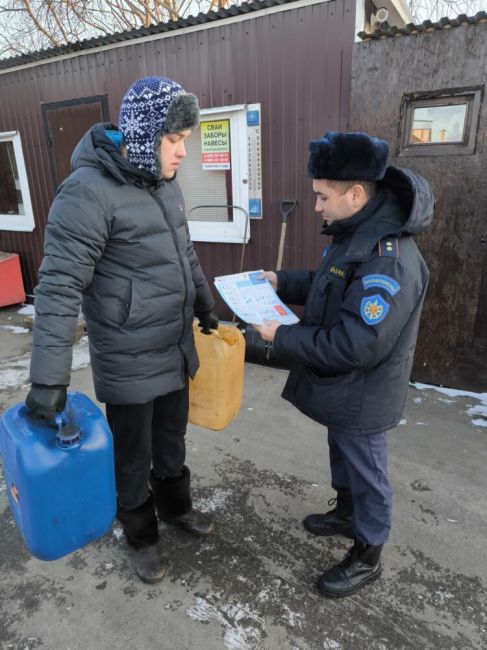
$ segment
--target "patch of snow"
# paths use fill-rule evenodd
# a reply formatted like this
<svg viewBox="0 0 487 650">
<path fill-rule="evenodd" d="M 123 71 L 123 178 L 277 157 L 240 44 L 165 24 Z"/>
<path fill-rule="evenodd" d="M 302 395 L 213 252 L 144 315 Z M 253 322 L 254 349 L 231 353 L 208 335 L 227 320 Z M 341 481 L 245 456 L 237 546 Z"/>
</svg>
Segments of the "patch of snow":
<svg viewBox="0 0 487 650">
<path fill-rule="evenodd" d="M 0 326 L 4 329 L 6 329 L 12 331 L 12 333 L 28 333 L 30 330 L 27 328 L 19 326 L 6 325 L 4 326 Z"/>
<path fill-rule="evenodd" d="M 194 504 L 197 509 L 202 510 L 206 512 L 213 512 L 224 509 L 227 500 L 232 494 L 232 490 L 229 489 L 225 490 L 219 489 L 215 489 L 213 493 L 210 497 L 203 498 L 199 498 L 194 501 Z"/>
<path fill-rule="evenodd" d="M 115 538 L 119 541 L 122 539 L 123 535 L 123 530 L 122 528 L 117 526 L 113 528 L 113 534 Z"/>
<path fill-rule="evenodd" d="M 428 424 L 424 422 L 416 422 L 416 425 L 423 426 L 428 426 Z"/>
<path fill-rule="evenodd" d="M 23 355 L 25 356 L 14 358 L 8 358 L 0 361 L 0 390 L 13 389 L 17 387 L 25 385 L 28 381 L 30 362 L 30 355 Z"/>
<path fill-rule="evenodd" d="M 482 417 L 487 417 L 487 406 L 481 405 L 476 405 L 476 406 L 469 407 L 467 412 L 470 417 L 477 416 L 475 415 L 479 415 Z"/>
<path fill-rule="evenodd" d="M 340 643 L 336 641 L 331 639 L 326 639 L 323 644 L 323 648 L 326 650 L 339 650 L 341 647 Z"/>
<path fill-rule="evenodd" d="M 270 599 L 272 594 L 269 588 L 266 588 L 262 590 L 257 594 L 257 600 L 261 601 L 262 602 L 269 602 Z"/>
<path fill-rule="evenodd" d="M 26 305 L 17 311 L 17 313 L 30 316 L 35 317 L 35 310 L 34 305 Z"/>
<path fill-rule="evenodd" d="M 444 592 L 440 590 L 436 590 L 433 594 L 435 600 L 439 601 L 439 605 L 444 605 L 446 601 L 450 600 L 455 597 L 452 593 L 448 592 Z"/>
<path fill-rule="evenodd" d="M 230 650 L 244 650 L 251 647 L 247 644 L 251 641 L 256 641 L 260 639 L 262 632 L 254 627 L 235 626 L 237 627 L 230 627 L 226 630 L 224 638 L 224 646 Z"/>
<path fill-rule="evenodd" d="M 446 404 L 451 404 L 455 403 L 455 400 L 451 399 L 443 398 L 438 398 L 438 402 L 439 401 Z"/>
<path fill-rule="evenodd" d="M 249 643 L 253 643 L 260 640 L 263 631 L 264 625 L 262 618 L 247 605 L 241 604 L 229 604 L 218 607 L 212 604 L 202 597 L 197 597 L 195 605 L 186 609 L 186 614 L 193 620 L 208 623 L 213 619 L 225 627 L 224 642 L 224 646 L 229 650 L 245 650 L 250 647 Z"/>
<path fill-rule="evenodd" d="M 283 608 L 285 612 L 284 616 L 287 623 L 292 627 L 296 627 L 296 624 L 300 629 L 301 625 L 302 614 L 294 612 L 284 603 Z"/>
<path fill-rule="evenodd" d="M 420 397 L 416 397 L 415 399 L 414 397 L 414 402 L 416 403 L 420 403 L 422 402 L 422 398 Z"/>
<path fill-rule="evenodd" d="M 87 367 L 90 363 L 89 351 L 88 342 L 88 338 L 86 335 L 81 338 L 77 344 L 73 346 L 73 354 L 72 369 L 73 371 L 81 369 Z"/>
<path fill-rule="evenodd" d="M 406 425 L 407 423 L 407 419 L 404 419 L 404 418 L 400 420 L 399 425 Z"/>
<path fill-rule="evenodd" d="M 8 358 L 0 361 L 0 390 L 13 389 L 27 385 L 29 383 L 30 353 L 20 357 Z M 88 347 L 88 339 L 84 335 L 77 344 L 73 346 L 73 353 L 72 370 L 75 371 L 88 366 L 90 362 Z"/>
<path fill-rule="evenodd" d="M 471 417 L 474 415 L 480 415 L 481 417 L 471 421 L 474 426 L 487 427 L 487 393 L 478 393 L 469 391 L 447 388 L 439 386 L 418 383 L 411 384 L 419 390 L 426 390 L 431 389 L 453 398 L 461 397 L 473 398 L 481 402 L 480 404 L 475 406 L 467 405 L 467 414 Z M 445 400 L 440 398 L 440 401 L 447 401 Z"/>
</svg>

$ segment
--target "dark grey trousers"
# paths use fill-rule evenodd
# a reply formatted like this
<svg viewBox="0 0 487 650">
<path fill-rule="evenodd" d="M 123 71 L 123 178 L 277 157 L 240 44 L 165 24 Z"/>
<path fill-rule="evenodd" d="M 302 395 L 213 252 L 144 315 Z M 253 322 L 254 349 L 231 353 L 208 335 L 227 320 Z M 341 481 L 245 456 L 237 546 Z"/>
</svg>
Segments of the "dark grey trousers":
<svg viewBox="0 0 487 650">
<path fill-rule="evenodd" d="M 391 526 L 392 500 L 392 492 L 388 477 L 387 458 L 387 433 L 369 434 L 345 434 L 338 431 L 328 430 L 328 437 L 332 484 L 335 490 L 350 490 L 354 503 L 353 526 L 357 538 L 366 544 L 377 545 L 384 544 L 388 539 Z"/>
<path fill-rule="evenodd" d="M 113 435 L 114 445 L 116 484 L 118 501 L 121 507 L 129 510 L 139 507 L 147 500 L 150 471 L 152 467 L 157 477 L 177 477 L 182 476 L 186 453 L 185 438 L 187 424 L 189 403 L 188 398 L 188 383 L 185 388 L 157 398 L 144 404 L 128 405 L 120 405 L 106 404 L 107 419 Z"/>
</svg>

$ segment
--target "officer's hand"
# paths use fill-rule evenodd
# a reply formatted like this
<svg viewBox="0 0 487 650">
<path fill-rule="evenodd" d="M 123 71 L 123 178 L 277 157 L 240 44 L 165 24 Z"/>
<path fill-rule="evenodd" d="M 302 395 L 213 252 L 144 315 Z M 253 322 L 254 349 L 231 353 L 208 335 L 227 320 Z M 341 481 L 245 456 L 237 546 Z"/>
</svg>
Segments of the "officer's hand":
<svg viewBox="0 0 487 650">
<path fill-rule="evenodd" d="M 277 292 L 277 288 L 278 282 L 277 275 L 275 272 L 269 271 L 264 271 L 259 275 L 259 279 L 267 279 L 271 285 L 275 292 L 276 290 Z"/>
<path fill-rule="evenodd" d="M 34 417 L 43 418 L 47 420 L 54 418 L 56 414 L 64 410 L 66 401 L 67 390 L 66 386 L 49 386 L 33 383 L 26 399 L 26 405 Z"/>
<path fill-rule="evenodd" d="M 281 324 L 280 322 L 273 320 L 265 320 L 263 325 L 252 324 L 252 327 L 258 331 L 261 336 L 263 340 L 273 342 L 275 335 L 276 331 Z"/>
<path fill-rule="evenodd" d="M 202 334 L 210 334 L 212 329 L 217 331 L 219 322 L 217 313 L 213 309 L 206 312 L 199 312 L 195 314 L 199 320 L 199 324 L 202 330 Z"/>
</svg>

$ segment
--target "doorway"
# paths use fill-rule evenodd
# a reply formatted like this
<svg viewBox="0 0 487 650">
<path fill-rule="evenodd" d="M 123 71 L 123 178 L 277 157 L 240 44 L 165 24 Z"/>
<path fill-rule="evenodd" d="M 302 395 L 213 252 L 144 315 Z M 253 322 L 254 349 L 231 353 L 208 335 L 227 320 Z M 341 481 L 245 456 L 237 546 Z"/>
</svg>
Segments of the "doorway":
<svg viewBox="0 0 487 650">
<path fill-rule="evenodd" d="M 43 104 L 42 109 L 44 126 L 48 147 L 50 168 L 53 185 L 55 192 L 59 185 L 71 172 L 71 156 L 76 146 L 85 133 L 95 124 L 99 122 L 109 121 L 108 96 L 94 96 L 86 98 L 80 98 L 67 101 Z"/>
</svg>

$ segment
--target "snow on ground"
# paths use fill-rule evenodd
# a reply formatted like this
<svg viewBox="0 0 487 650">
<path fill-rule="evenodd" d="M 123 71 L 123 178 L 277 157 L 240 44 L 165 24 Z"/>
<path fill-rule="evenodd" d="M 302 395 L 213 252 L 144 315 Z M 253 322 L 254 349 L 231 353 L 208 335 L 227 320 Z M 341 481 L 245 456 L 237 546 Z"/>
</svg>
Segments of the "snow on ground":
<svg viewBox="0 0 487 650">
<path fill-rule="evenodd" d="M 206 512 L 213 512 L 224 509 L 227 499 L 232 495 L 232 491 L 228 490 L 216 489 L 210 497 L 206 498 L 198 498 L 194 504 L 197 509 L 202 510 Z"/>
<path fill-rule="evenodd" d="M 20 357 L 8 358 L 0 360 L 0 390 L 9 390 L 24 386 L 29 383 L 30 353 Z M 87 336 L 83 336 L 80 340 L 73 348 L 73 355 L 72 370 L 74 371 L 88 366 L 90 362 L 88 348 L 88 341 Z"/>
<path fill-rule="evenodd" d="M 455 398 L 461 397 L 472 398 L 476 400 L 479 400 L 480 404 L 473 406 L 469 405 L 467 409 L 467 413 L 470 418 L 473 425 L 477 427 L 482 427 L 487 428 L 487 393 L 479 393 L 425 384 L 415 382 L 411 385 L 420 390 L 434 390 L 448 396 L 450 399 L 439 398 L 441 402 L 448 403 L 453 403 Z"/>
<path fill-rule="evenodd" d="M 215 595 L 209 594 L 207 598 L 197 597 L 196 602 L 192 607 L 186 609 L 186 615 L 197 622 L 208 623 L 213 619 L 219 623 L 225 628 L 224 645 L 229 650 L 244 650 L 249 647 L 255 647 L 255 643 L 261 640 L 264 627 L 264 621 L 248 604 L 236 603 L 238 604 L 215 605 L 210 601 L 216 600 Z"/>
<path fill-rule="evenodd" d="M 17 314 L 18 313 L 25 316 L 30 316 L 35 317 L 35 312 L 34 305 L 25 305 L 25 306 L 18 310 Z"/>
<path fill-rule="evenodd" d="M 20 326 L 6 325 L 4 326 L 0 326 L 2 329 L 6 329 L 12 331 L 12 333 L 28 333 L 30 330 L 26 328 Z"/>
</svg>

